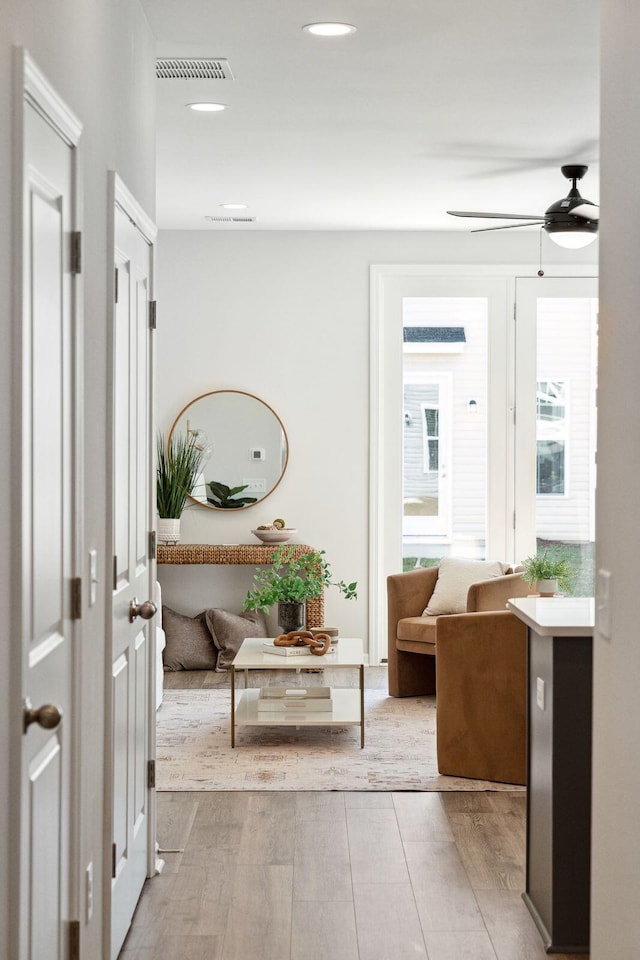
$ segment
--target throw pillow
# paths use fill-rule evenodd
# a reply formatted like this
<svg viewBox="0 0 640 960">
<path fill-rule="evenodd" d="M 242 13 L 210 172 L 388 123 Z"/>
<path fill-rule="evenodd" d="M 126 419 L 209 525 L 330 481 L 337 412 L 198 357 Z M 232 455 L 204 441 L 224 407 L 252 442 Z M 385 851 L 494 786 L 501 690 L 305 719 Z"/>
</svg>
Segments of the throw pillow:
<svg viewBox="0 0 640 960">
<path fill-rule="evenodd" d="M 248 637 L 267 637 L 267 627 L 265 615 L 262 611 L 245 611 L 239 615 L 233 614 L 225 610 L 213 608 L 205 611 L 206 622 L 218 652 L 218 657 L 216 667 L 216 672 L 224 672 L 228 670 L 244 639 Z"/>
<path fill-rule="evenodd" d="M 440 563 L 438 575 L 434 591 L 423 613 L 424 616 L 435 616 L 466 612 L 468 588 L 474 583 L 502 576 L 508 567 L 497 561 L 483 561 L 465 560 L 453 558 L 443 558 Z"/>
<path fill-rule="evenodd" d="M 166 606 L 162 606 L 163 623 L 166 639 L 166 644 L 163 654 L 164 671 L 207 669 L 212 670 L 216 668 L 217 652 L 208 629 L 204 612 L 193 618 L 179 613 Z"/>
</svg>

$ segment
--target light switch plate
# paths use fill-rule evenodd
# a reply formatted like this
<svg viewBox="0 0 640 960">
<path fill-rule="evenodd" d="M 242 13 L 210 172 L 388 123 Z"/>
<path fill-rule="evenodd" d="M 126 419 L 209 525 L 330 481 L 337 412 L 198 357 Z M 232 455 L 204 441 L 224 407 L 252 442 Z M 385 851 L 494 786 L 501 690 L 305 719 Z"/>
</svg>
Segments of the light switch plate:
<svg viewBox="0 0 640 960">
<path fill-rule="evenodd" d="M 537 676 L 536 685 L 536 703 L 540 710 L 545 711 L 545 683 L 543 679 Z"/>
</svg>

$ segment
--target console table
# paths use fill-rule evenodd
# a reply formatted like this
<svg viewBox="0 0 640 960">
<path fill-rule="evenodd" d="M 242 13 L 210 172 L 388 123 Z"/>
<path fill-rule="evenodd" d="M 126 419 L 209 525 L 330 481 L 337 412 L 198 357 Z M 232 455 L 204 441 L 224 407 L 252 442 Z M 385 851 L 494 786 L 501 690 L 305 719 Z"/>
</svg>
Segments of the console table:
<svg viewBox="0 0 640 960">
<path fill-rule="evenodd" d="M 526 598 L 508 600 L 507 607 L 528 627 L 527 838 L 526 889 L 523 898 L 544 940 L 547 953 L 589 953 L 590 893 L 591 769 L 592 703 L 592 643 L 594 620 L 594 600 L 587 598 Z"/>
<path fill-rule="evenodd" d="M 272 563 L 273 555 L 280 545 L 274 544 L 178 544 L 174 545 L 159 545 L 157 549 L 157 563 L 181 565 L 197 564 L 228 565 L 267 565 Z M 324 626 L 324 595 L 306 601 L 306 619 L 308 628 Z M 290 544 L 294 548 L 293 557 L 296 558 L 315 549 L 305 544 Z"/>
</svg>

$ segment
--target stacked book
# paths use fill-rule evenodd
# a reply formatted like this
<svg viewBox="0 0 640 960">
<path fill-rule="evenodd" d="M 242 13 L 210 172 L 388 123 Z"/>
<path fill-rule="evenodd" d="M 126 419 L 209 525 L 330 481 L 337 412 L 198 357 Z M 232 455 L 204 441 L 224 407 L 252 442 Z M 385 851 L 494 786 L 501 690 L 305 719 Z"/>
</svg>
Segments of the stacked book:
<svg viewBox="0 0 640 960">
<path fill-rule="evenodd" d="M 283 712 L 287 711 L 300 712 L 332 712 L 333 706 L 330 687 L 293 688 L 267 687 L 261 689 L 258 700 L 258 712 Z"/>
<path fill-rule="evenodd" d="M 324 656 L 328 656 L 335 653 L 336 646 L 332 644 L 326 654 L 321 657 L 311 654 L 310 647 L 306 644 L 299 646 L 276 646 L 273 639 L 266 639 L 263 644 L 263 652 L 284 657 L 298 657 L 302 656 L 311 657 L 318 661 L 318 665 L 320 665 Z"/>
</svg>

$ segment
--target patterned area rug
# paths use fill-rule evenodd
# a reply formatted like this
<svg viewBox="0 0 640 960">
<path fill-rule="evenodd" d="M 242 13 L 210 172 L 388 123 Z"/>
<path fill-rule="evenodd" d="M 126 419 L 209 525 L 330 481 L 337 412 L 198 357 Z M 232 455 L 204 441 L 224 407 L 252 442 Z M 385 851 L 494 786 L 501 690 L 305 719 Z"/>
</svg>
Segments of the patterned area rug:
<svg viewBox="0 0 640 960">
<path fill-rule="evenodd" d="M 386 690 L 365 690 L 365 749 L 360 749 L 360 727 L 242 727 L 236 730 L 236 749 L 230 748 L 230 690 L 218 689 L 165 689 L 163 704 L 157 713 L 157 788 L 162 791 L 258 790 L 439 791 L 518 790 L 512 785 L 444 776 L 437 772 L 435 741 L 435 697 L 397 699 L 389 697 Z"/>
</svg>

